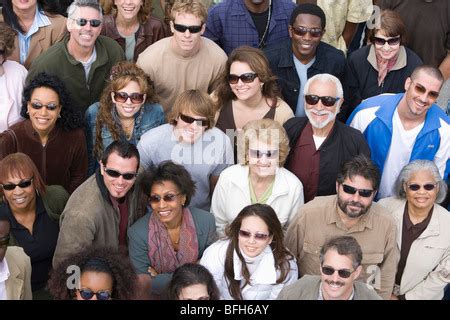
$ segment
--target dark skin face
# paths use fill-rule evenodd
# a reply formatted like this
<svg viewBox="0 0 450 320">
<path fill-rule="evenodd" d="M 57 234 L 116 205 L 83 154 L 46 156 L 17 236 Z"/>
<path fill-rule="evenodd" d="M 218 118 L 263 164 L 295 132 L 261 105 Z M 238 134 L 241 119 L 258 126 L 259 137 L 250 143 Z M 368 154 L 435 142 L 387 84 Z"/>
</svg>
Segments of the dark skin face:
<svg viewBox="0 0 450 320">
<path fill-rule="evenodd" d="M 269 0 L 244 0 L 244 4 L 249 11 L 255 13 L 261 13 L 265 11 L 269 6 Z"/>
<path fill-rule="evenodd" d="M 315 28 L 322 29 L 321 24 L 321 20 L 318 16 L 307 14 L 299 14 L 296 18 L 294 24 L 289 26 L 289 34 L 292 40 L 292 50 L 296 58 L 304 64 L 306 64 L 312 60 L 315 57 L 317 48 L 322 38 L 323 34 L 325 31 L 324 29 L 320 37 L 314 37 L 308 32 L 302 36 L 295 34 L 294 28 L 302 27 L 310 29 Z"/>
<path fill-rule="evenodd" d="M 10 232 L 10 226 L 9 222 L 5 221 L 0 221 L 0 243 L 7 238 Z M 2 262 L 5 256 L 7 248 L 6 245 L 4 245 L 0 244 L 0 262 Z"/>
</svg>

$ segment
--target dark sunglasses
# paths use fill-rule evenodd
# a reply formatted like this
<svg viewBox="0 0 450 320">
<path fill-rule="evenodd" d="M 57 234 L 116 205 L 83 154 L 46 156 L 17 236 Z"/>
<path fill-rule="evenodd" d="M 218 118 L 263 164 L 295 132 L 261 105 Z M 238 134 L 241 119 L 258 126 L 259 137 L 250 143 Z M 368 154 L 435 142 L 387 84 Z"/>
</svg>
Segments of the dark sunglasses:
<svg viewBox="0 0 450 320">
<path fill-rule="evenodd" d="M 323 96 L 311 95 L 307 94 L 309 95 L 305 95 L 305 100 L 308 104 L 312 105 L 316 105 L 319 101 L 320 100 L 324 106 L 329 107 L 331 107 L 335 105 L 335 103 L 341 98 L 337 97 L 336 98 L 329 96 Z"/>
<path fill-rule="evenodd" d="M 253 149 L 249 149 L 249 155 L 254 158 L 261 158 L 265 155 L 268 159 L 274 159 L 278 157 L 279 150 L 270 150 L 264 151 Z"/>
<path fill-rule="evenodd" d="M 374 37 L 374 44 L 378 45 L 379 46 L 384 46 L 386 43 L 387 42 L 389 46 L 394 46 L 399 44 L 401 39 L 399 35 L 398 37 L 394 38 L 386 39 L 378 37 Z"/>
<path fill-rule="evenodd" d="M 26 188 L 30 186 L 33 180 L 33 178 L 27 180 L 23 180 L 17 184 L 12 183 L 4 184 L 0 184 L 4 190 L 10 191 L 14 190 L 17 186 L 21 188 L 22 189 Z"/>
<path fill-rule="evenodd" d="M 113 92 L 115 101 L 121 103 L 125 103 L 128 99 L 132 100 L 130 101 L 135 104 L 142 103 L 144 102 L 144 96 L 145 94 L 134 92 L 136 93 L 127 94 L 129 93 L 123 92 Z"/>
<path fill-rule="evenodd" d="M 426 191 L 431 191 L 437 186 L 437 182 L 436 184 L 426 184 L 422 185 L 416 184 L 407 184 L 407 186 L 410 190 L 415 191 L 417 191 L 423 187 Z"/>
<path fill-rule="evenodd" d="M 74 19 L 79 26 L 84 26 L 89 22 L 90 25 L 95 28 L 100 26 L 102 22 L 101 20 L 96 19 L 92 19 L 90 20 L 82 18 L 77 18 L 79 19 Z"/>
<path fill-rule="evenodd" d="M 256 233 L 254 234 L 250 232 L 243 230 L 239 230 L 239 236 L 240 236 L 247 239 L 251 237 L 253 235 L 255 239 L 261 241 L 265 241 L 269 236 L 269 234 L 260 233 Z"/>
<path fill-rule="evenodd" d="M 208 126 L 209 122 L 208 119 L 199 119 L 188 116 L 181 113 L 179 115 L 182 121 L 183 121 L 189 124 L 192 124 L 194 121 L 198 123 L 199 121 L 201 125 L 202 126 Z"/>
<path fill-rule="evenodd" d="M 0 248 L 3 248 L 8 246 L 10 238 L 10 235 L 9 234 L 3 238 L 0 239 Z"/>
<path fill-rule="evenodd" d="M 300 26 L 296 27 L 292 26 L 292 29 L 295 34 L 299 36 L 305 36 L 309 32 L 312 37 L 316 38 L 320 37 L 323 33 L 323 30 L 320 28 L 308 28 Z"/>
<path fill-rule="evenodd" d="M 348 185 L 344 184 L 342 184 L 344 192 L 348 194 L 352 194 L 352 195 L 358 192 L 361 197 L 367 198 L 369 197 L 373 194 L 374 190 L 366 189 L 358 189 Z"/>
<path fill-rule="evenodd" d="M 121 173 L 115 170 L 111 169 L 109 169 L 105 167 L 105 171 L 110 177 L 117 178 L 121 176 L 126 180 L 131 180 L 136 178 L 138 174 L 136 173 Z"/>
<path fill-rule="evenodd" d="M 59 105 L 55 103 L 44 104 L 37 102 L 31 102 L 30 104 L 33 109 L 38 110 L 44 107 L 46 107 L 48 111 L 53 111 L 57 109 Z"/>
<path fill-rule="evenodd" d="M 231 84 L 237 84 L 239 80 L 239 79 L 244 83 L 252 83 L 258 75 L 255 73 L 244 73 L 239 76 L 234 74 L 229 74 L 228 77 L 228 82 Z"/>
<path fill-rule="evenodd" d="M 347 269 L 341 269 L 337 270 L 333 268 L 333 267 L 326 266 L 322 266 L 322 272 L 323 274 L 331 276 L 332 275 L 337 271 L 340 278 L 349 278 L 351 275 L 355 270 L 351 271 Z"/>
<path fill-rule="evenodd" d="M 99 300 L 109 300 L 111 297 L 111 292 L 104 290 L 106 291 L 102 291 L 94 292 L 92 290 L 88 289 L 78 289 L 79 293 L 82 299 L 87 300 L 93 299 L 92 298 L 95 294 L 98 301 Z"/>
<path fill-rule="evenodd" d="M 170 194 L 167 194 L 162 197 L 158 195 L 151 195 L 149 198 L 150 203 L 159 203 L 163 198 L 164 202 L 171 202 L 175 201 L 176 197 L 181 194 L 174 194 L 168 193 Z"/>
<path fill-rule="evenodd" d="M 179 24 L 174 23 L 174 29 L 179 32 L 184 33 L 187 31 L 185 30 L 189 30 L 190 33 L 197 33 L 201 31 L 203 24 L 199 26 L 187 26 Z"/>
<path fill-rule="evenodd" d="M 423 86 L 420 84 L 414 83 L 416 82 L 411 81 L 414 85 L 414 87 L 415 91 L 421 95 L 427 92 L 427 89 Z M 429 91 L 427 96 L 434 100 L 435 100 L 438 98 L 439 94 L 439 92 L 433 91 Z"/>
</svg>

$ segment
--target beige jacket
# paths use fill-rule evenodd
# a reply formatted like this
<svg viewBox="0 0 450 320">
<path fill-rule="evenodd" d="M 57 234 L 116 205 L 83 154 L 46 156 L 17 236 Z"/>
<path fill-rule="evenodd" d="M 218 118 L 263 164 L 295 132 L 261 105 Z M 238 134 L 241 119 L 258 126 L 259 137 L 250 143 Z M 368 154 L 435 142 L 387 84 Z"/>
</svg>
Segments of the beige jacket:
<svg viewBox="0 0 450 320">
<path fill-rule="evenodd" d="M 25 253 L 21 247 L 11 246 L 7 248 L 5 258 L 7 262 L 10 275 L 6 281 L 6 291 L 8 300 L 32 300 L 31 279 L 31 271 L 32 271 L 30 259 Z"/>
</svg>

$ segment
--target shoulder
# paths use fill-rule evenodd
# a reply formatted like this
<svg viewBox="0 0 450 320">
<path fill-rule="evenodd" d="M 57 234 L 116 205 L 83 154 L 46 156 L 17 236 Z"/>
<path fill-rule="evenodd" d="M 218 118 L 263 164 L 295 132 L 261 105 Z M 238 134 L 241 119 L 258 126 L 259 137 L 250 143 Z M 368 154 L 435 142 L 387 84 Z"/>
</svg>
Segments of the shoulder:
<svg viewBox="0 0 450 320">
<path fill-rule="evenodd" d="M 292 134 L 300 128 L 305 126 L 308 120 L 308 118 L 306 117 L 293 117 L 285 122 L 284 125 L 283 125 L 289 137 L 291 137 Z"/>
<path fill-rule="evenodd" d="M 263 49 L 264 54 L 266 55 L 269 60 L 272 60 L 279 59 L 279 52 L 281 51 L 285 51 L 287 47 L 290 50 L 291 39 L 286 39 L 282 41 L 275 44 L 270 45 Z"/>
<path fill-rule="evenodd" d="M 384 206 L 378 203 L 372 203 L 371 207 L 370 207 L 369 211 L 374 217 L 373 221 L 384 228 L 388 229 L 391 227 L 389 226 L 394 226 L 394 220 L 392 215 L 388 209 Z"/>
<path fill-rule="evenodd" d="M 144 50 L 139 56 L 138 60 L 144 59 L 148 59 L 150 57 L 154 57 L 158 59 L 162 58 L 161 57 L 160 55 L 167 50 L 168 50 L 170 42 L 172 38 L 173 37 L 167 37 L 162 39 L 161 39 L 151 45 Z M 150 63 L 146 62 L 148 63 L 146 64 L 152 64 Z"/>
<path fill-rule="evenodd" d="M 349 63 L 354 64 L 358 64 L 364 62 L 368 62 L 367 59 L 368 54 L 370 49 L 370 45 L 367 45 L 353 52 L 348 59 Z"/>
<path fill-rule="evenodd" d="M 237 178 L 242 177 L 243 174 L 244 176 L 247 171 L 248 173 L 248 167 L 240 164 L 236 164 L 228 167 L 221 172 L 220 177 L 221 179 L 237 180 L 233 178 Z"/>
<path fill-rule="evenodd" d="M 153 128 L 148 131 L 143 135 L 142 135 L 140 143 L 142 145 L 144 145 L 148 143 L 158 142 L 162 141 L 160 137 L 170 137 L 171 133 L 171 128 L 174 127 L 170 124 L 167 123 L 154 128 Z"/>
<path fill-rule="evenodd" d="M 153 113 L 163 113 L 163 109 L 161 105 L 158 103 L 145 103 L 142 108 L 143 108 L 143 117 Z"/>
<path fill-rule="evenodd" d="M 340 50 L 322 41 L 321 41 L 317 48 L 318 55 L 317 53 L 316 57 L 321 55 L 328 58 L 333 57 L 331 58 L 335 60 L 334 62 L 345 62 L 346 59 L 344 53 Z"/>
<path fill-rule="evenodd" d="M 292 284 L 285 287 L 282 294 L 282 299 L 294 300 L 302 298 L 303 299 L 307 298 L 312 299 L 312 297 L 306 297 L 306 295 L 313 294 L 317 289 L 317 297 L 318 295 L 318 289 L 320 285 L 320 280 L 321 282 L 320 276 L 309 275 L 305 275 Z"/>
<path fill-rule="evenodd" d="M 50 14 L 46 13 L 46 15 L 49 19 L 52 25 L 53 25 L 57 28 L 65 27 L 66 25 L 67 18 L 61 15 L 57 14 Z"/>
<path fill-rule="evenodd" d="M 279 0 L 274 2 L 274 6 L 275 10 L 280 7 L 280 11 L 283 12 L 290 17 L 290 15 L 295 7 L 296 7 L 296 5 L 293 1 L 289 0 Z"/>
<path fill-rule="evenodd" d="M 131 235 L 147 234 L 148 232 L 148 225 L 151 214 L 149 211 L 148 213 L 147 213 L 136 221 L 135 223 L 130 226 L 128 233 Z"/>
<path fill-rule="evenodd" d="M 199 208 L 193 207 L 189 207 L 189 209 L 191 213 L 194 220 L 200 222 L 208 222 L 215 221 L 215 219 L 213 215 L 209 212 L 205 210 Z"/>
<path fill-rule="evenodd" d="M 22 270 L 26 269 L 29 264 L 30 266 L 30 260 L 29 256 L 25 253 L 22 247 L 14 246 L 8 246 L 6 252 L 5 257 L 9 266 L 15 265 L 18 268 Z"/>
<path fill-rule="evenodd" d="M 419 65 L 423 64 L 422 60 L 421 59 L 414 51 L 409 48 L 405 46 L 405 49 L 407 57 L 407 63 L 408 65 L 413 64 L 418 66 Z"/>
<path fill-rule="evenodd" d="M 360 281 L 355 281 L 354 284 L 355 291 L 354 300 L 382 300 L 382 299 L 377 293 L 374 289 L 365 283 Z"/>
<path fill-rule="evenodd" d="M 201 50 L 209 55 L 212 55 L 211 58 L 216 60 L 218 55 L 226 59 L 226 55 L 222 48 L 219 46 L 213 41 L 203 36 L 201 37 L 203 45 Z"/>
<path fill-rule="evenodd" d="M 51 185 L 46 187 L 46 191 L 45 198 L 49 199 L 50 200 L 63 200 L 67 201 L 69 197 L 69 195 L 68 193 L 62 186 L 58 185 Z"/>
<path fill-rule="evenodd" d="M 9 73 L 8 76 L 11 75 L 25 77 L 28 72 L 26 68 L 21 64 L 15 61 L 11 60 L 6 60 L 3 65 L 4 69 L 5 67 L 6 72 L 11 72 L 13 73 Z"/>
<path fill-rule="evenodd" d="M 337 130 L 342 133 L 346 136 L 352 136 L 352 138 L 361 140 L 361 139 L 365 140 L 363 135 L 362 134 L 359 130 L 349 126 L 339 121 L 336 121 Z M 348 140 L 348 142 L 354 143 L 355 141 Z"/>
<path fill-rule="evenodd" d="M 106 36 L 100 35 L 99 35 L 96 41 L 101 46 L 96 46 L 96 48 L 98 47 L 102 48 L 109 54 L 115 54 L 119 52 L 123 54 L 123 50 L 118 43 L 114 40 Z"/>
</svg>

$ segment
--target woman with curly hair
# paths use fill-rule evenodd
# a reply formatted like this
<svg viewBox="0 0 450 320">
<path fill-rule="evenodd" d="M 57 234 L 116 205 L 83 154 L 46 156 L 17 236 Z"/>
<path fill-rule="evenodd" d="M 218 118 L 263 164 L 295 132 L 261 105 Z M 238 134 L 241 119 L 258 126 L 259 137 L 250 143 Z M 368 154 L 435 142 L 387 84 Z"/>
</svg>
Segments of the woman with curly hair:
<svg viewBox="0 0 450 320">
<path fill-rule="evenodd" d="M 14 125 L 0 135 L 0 160 L 10 153 L 21 152 L 27 154 L 33 161 L 37 167 L 46 185 L 62 185 L 70 194 L 86 179 L 87 167 L 87 155 L 86 140 L 83 129 L 84 123 L 81 113 L 74 108 L 63 82 L 57 77 L 44 73 L 40 73 L 25 87 L 23 95 L 21 115 L 25 120 Z"/>
<path fill-rule="evenodd" d="M 51 272 L 48 284 L 48 289 L 56 300 L 66 300 L 70 299 L 83 300 L 127 300 L 135 298 L 136 288 L 136 276 L 132 266 L 128 259 L 116 249 L 108 248 L 97 248 L 93 247 L 72 255 L 62 262 Z"/>
<path fill-rule="evenodd" d="M 135 145 L 139 142 L 142 135 L 149 130 L 162 124 L 165 122 L 162 107 L 157 103 L 153 83 L 141 68 L 130 62 L 123 61 L 115 65 L 112 69 L 109 83 L 105 88 L 101 97 L 100 102 L 95 103 L 89 107 L 86 113 L 87 126 L 86 133 L 89 162 L 88 163 L 88 175 L 93 174 L 104 151 L 108 145 L 114 141 L 121 140 L 126 140 Z"/>
</svg>

